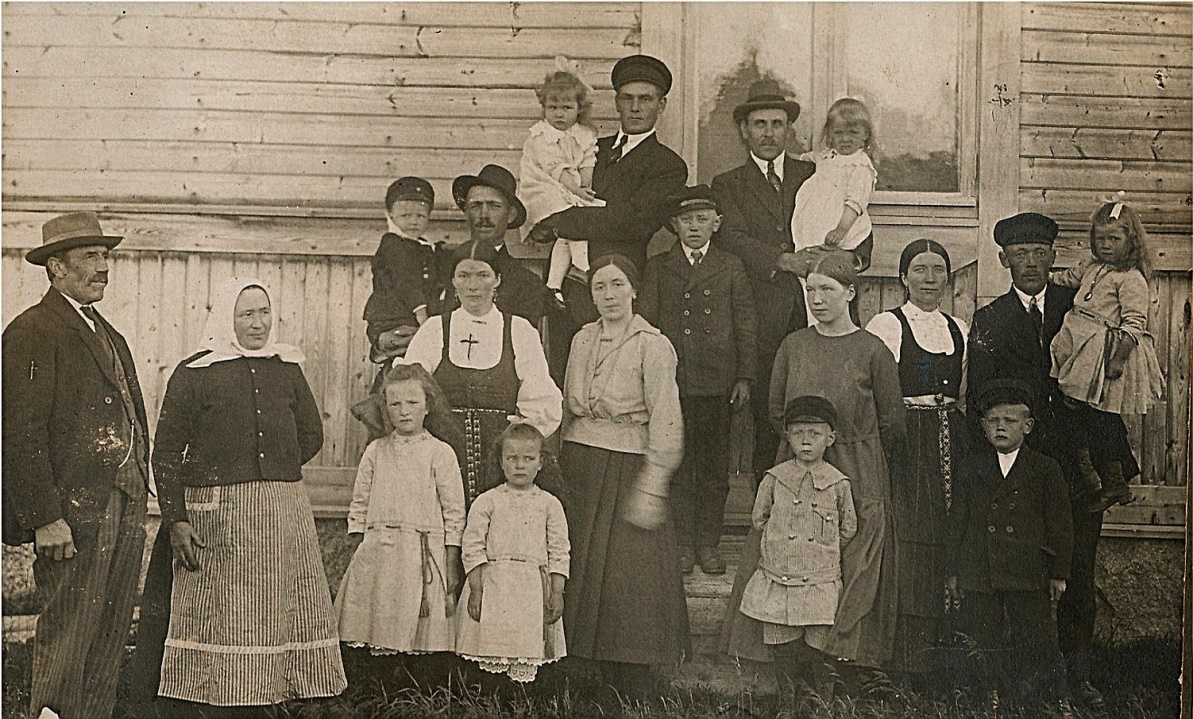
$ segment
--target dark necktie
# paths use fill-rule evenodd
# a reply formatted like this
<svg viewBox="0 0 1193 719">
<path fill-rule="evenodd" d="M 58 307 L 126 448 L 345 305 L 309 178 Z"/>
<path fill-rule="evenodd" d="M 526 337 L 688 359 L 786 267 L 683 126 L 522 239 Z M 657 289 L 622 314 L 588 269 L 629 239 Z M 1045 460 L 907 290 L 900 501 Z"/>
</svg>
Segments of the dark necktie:
<svg viewBox="0 0 1193 719">
<path fill-rule="evenodd" d="M 772 160 L 767 162 L 767 171 L 766 176 L 769 183 L 777 193 L 781 191 L 781 181 L 774 168 L 774 161 Z"/>
<path fill-rule="evenodd" d="M 1033 328 L 1041 347 L 1043 346 L 1043 337 L 1042 314 L 1036 298 L 1032 297 L 1030 301 L 1028 309 Z"/>
<path fill-rule="evenodd" d="M 113 344 L 109 335 L 94 308 L 90 306 L 82 306 L 80 309 L 81 313 L 94 324 L 94 330 L 99 340 L 105 354 L 107 360 L 111 368 L 115 369 L 116 357 Z"/>
<path fill-rule="evenodd" d="M 699 265 L 703 257 L 703 252 L 696 250 L 691 253 L 691 259 L 693 268 L 694 267 Z"/>
<path fill-rule="evenodd" d="M 628 140 L 628 135 L 621 134 L 612 148 L 610 158 L 611 156 L 611 163 L 615 163 L 622 159 L 624 148 Z"/>
</svg>

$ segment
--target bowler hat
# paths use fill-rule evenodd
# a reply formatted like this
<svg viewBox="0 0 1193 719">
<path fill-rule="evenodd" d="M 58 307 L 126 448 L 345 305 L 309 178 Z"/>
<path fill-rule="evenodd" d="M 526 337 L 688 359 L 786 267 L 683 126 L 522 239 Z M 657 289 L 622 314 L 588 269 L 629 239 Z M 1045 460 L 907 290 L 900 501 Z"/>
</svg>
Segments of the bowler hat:
<svg viewBox="0 0 1193 719">
<path fill-rule="evenodd" d="M 668 93 L 672 85 L 672 75 L 666 65 L 660 60 L 652 56 L 637 54 L 621 58 L 615 65 L 611 74 L 612 84 L 615 90 L 630 82 L 641 81 L 650 83 L 661 89 L 663 96 Z"/>
<path fill-rule="evenodd" d="M 691 187 L 687 187 L 668 198 L 667 203 L 669 217 L 674 217 L 680 214 L 691 210 L 708 209 L 717 210 L 717 204 L 711 188 L 707 185 L 699 184 Z"/>
<path fill-rule="evenodd" d="M 434 204 L 434 189 L 428 181 L 420 177 L 408 176 L 394 181 L 389 187 L 386 194 L 386 209 L 390 208 L 395 202 L 402 200 L 421 201 L 431 206 Z"/>
<path fill-rule="evenodd" d="M 41 245 L 29 251 L 26 255 L 26 260 L 35 265 L 44 266 L 51 255 L 77 247 L 93 245 L 102 245 L 110 249 L 120 243 L 123 237 L 104 235 L 97 216 L 94 212 L 82 211 L 60 215 L 44 223 L 42 227 L 43 240 Z"/>
<path fill-rule="evenodd" d="M 452 187 L 453 196 L 457 205 L 461 210 L 465 210 L 469 191 L 474 187 L 480 185 L 490 187 L 499 191 L 515 210 L 515 216 L 507 226 L 507 229 L 515 229 L 522 226 L 526 219 L 526 209 L 516 194 L 517 181 L 510 171 L 500 165 L 490 164 L 484 166 L 477 175 L 465 175 L 455 178 Z"/>
<path fill-rule="evenodd" d="M 1053 219 L 1041 214 L 1029 212 L 1019 214 L 1001 220 L 996 223 L 994 230 L 994 239 L 999 246 L 1004 247 L 1014 244 L 1035 243 L 1052 245 L 1058 233 L 1058 225 Z"/>
<path fill-rule="evenodd" d="M 789 100 L 783 95 L 780 86 L 776 81 L 768 79 L 761 79 L 751 84 L 748 95 L 747 101 L 735 107 L 733 111 L 733 118 L 735 122 L 739 123 L 747 119 L 750 112 L 763 109 L 781 109 L 785 111 L 789 123 L 795 121 L 800 113 L 800 106 L 797 102 Z"/>
<path fill-rule="evenodd" d="M 794 398 L 786 405 L 784 415 L 784 426 L 799 422 L 822 422 L 827 424 L 835 430 L 838 420 L 837 412 L 832 402 L 823 397 L 811 395 L 805 395 Z"/>
<path fill-rule="evenodd" d="M 990 380 L 978 389 L 975 405 L 979 412 L 983 414 L 994 406 L 1009 404 L 1017 405 L 1021 404 L 1032 410 L 1034 402 L 1033 392 L 1029 386 L 1021 380 L 1010 378 Z"/>
</svg>

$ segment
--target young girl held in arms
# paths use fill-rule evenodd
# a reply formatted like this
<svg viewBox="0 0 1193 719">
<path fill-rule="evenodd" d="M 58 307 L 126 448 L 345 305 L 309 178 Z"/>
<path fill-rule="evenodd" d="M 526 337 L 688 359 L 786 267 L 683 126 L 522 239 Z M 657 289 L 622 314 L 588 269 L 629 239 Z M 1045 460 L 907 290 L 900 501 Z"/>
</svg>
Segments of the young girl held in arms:
<svg viewBox="0 0 1193 719">
<path fill-rule="evenodd" d="M 504 673 L 517 682 L 534 681 L 539 666 L 557 660 L 566 654 L 562 622 L 564 585 L 568 575 L 570 547 L 564 511 L 558 499 L 534 483 L 545 463 L 557 472 L 557 464 L 544 457 L 543 436 L 533 425 L 518 422 L 505 429 L 496 446 L 505 483 L 480 495 L 471 506 L 463 539 L 462 559 L 468 578 L 459 602 L 468 611 L 458 611 L 457 653 L 489 672 Z"/>
<path fill-rule="evenodd" d="M 1090 234 L 1091 257 L 1072 268 L 1051 273 L 1051 280 L 1058 285 L 1078 288 L 1074 302 L 1051 346 L 1052 373 L 1072 410 L 1076 429 L 1071 435 L 1078 443 L 1078 464 L 1088 492 L 1097 495 L 1089 510 L 1098 513 L 1115 504 L 1126 504 L 1134 499 L 1123 471 L 1124 464 L 1133 465 L 1131 460 L 1100 462 L 1101 477 L 1090 459 L 1091 446 L 1131 453 L 1122 422 L 1113 415 L 1146 413 L 1163 391 L 1163 380 L 1151 335 L 1147 331 L 1147 314 L 1149 302 L 1146 234 L 1135 210 L 1119 201 L 1104 204 L 1092 216 Z"/>
<path fill-rule="evenodd" d="M 421 365 L 401 363 L 390 370 L 382 391 L 389 434 L 370 443 L 361 457 L 348 516 L 348 534 L 356 548 L 335 600 L 340 639 L 351 647 L 366 647 L 372 656 L 405 653 L 451 652 L 454 648 L 454 598 L 461 581 L 458 567 L 465 516 L 463 484 L 455 453 L 449 445 L 431 436 L 423 423 L 448 410 L 436 383 Z"/>
</svg>

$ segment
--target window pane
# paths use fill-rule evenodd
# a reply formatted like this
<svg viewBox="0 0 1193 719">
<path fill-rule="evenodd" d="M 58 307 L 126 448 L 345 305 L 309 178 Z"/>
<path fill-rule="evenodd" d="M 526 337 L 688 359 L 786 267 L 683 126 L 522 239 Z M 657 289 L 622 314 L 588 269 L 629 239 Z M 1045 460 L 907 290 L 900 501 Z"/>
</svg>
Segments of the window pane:
<svg viewBox="0 0 1193 719">
<path fill-rule="evenodd" d="M 958 155 L 958 81 L 963 5 L 950 3 L 911 4 L 899 3 L 844 3 L 837 5 L 839 32 L 844 35 L 847 93 L 867 104 L 875 128 L 874 159 L 878 172 L 877 190 L 955 192 L 959 190 Z"/>
</svg>

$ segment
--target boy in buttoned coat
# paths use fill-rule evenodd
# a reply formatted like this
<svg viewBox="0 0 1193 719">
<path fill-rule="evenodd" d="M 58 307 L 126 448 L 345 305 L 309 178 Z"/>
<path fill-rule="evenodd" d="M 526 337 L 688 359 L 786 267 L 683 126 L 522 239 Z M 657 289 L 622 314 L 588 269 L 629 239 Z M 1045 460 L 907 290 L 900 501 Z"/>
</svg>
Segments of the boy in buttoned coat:
<svg viewBox="0 0 1193 719">
<path fill-rule="evenodd" d="M 1071 715 L 1063 662 L 1059 650 L 1051 606 L 1063 595 L 1069 574 L 1073 537 L 1067 485 L 1059 466 L 1052 459 L 1031 449 L 1023 441 L 1033 428 L 1031 388 L 1016 380 L 994 380 L 978 390 L 977 407 L 987 446 L 975 453 L 954 486 L 948 594 L 961 603 L 962 623 L 981 651 L 977 677 L 993 706 L 998 704 L 998 686 L 1015 687 L 1022 696 L 1049 702 L 1063 716 Z"/>
<path fill-rule="evenodd" d="M 672 342 L 678 355 L 677 376 L 684 422 L 684 460 L 672 483 L 671 501 L 683 573 L 692 572 L 695 552 L 705 574 L 724 574 L 726 565 L 718 550 L 729 484 L 729 439 L 733 412 L 748 407 L 757 355 L 753 295 L 741 260 L 712 242 L 721 219 L 710 187 L 699 184 L 673 196 L 669 203 L 670 224 L 679 239 L 669 251 L 648 260 L 637 310 Z"/>
</svg>

